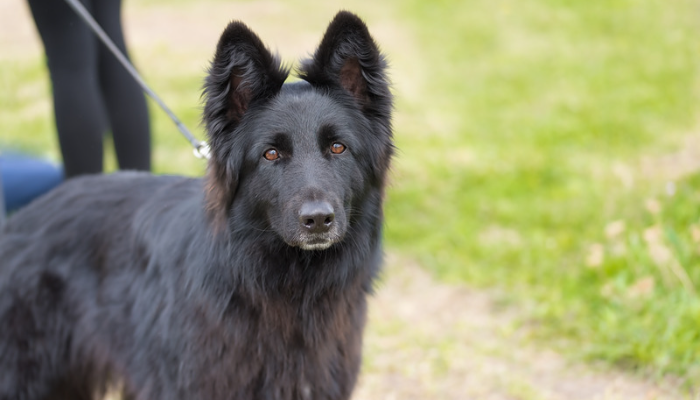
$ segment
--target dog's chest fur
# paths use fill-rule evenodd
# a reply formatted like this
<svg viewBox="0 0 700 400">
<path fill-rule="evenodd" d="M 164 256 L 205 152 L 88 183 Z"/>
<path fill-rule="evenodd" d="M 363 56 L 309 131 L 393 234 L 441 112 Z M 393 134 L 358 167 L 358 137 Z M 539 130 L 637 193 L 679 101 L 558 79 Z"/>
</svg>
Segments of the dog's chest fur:
<svg viewBox="0 0 700 400">
<path fill-rule="evenodd" d="M 232 398 L 313 399 L 334 399 L 349 396 L 359 369 L 361 356 L 361 336 L 366 311 L 364 293 L 360 287 L 355 287 L 351 296 L 347 292 L 341 297 L 329 294 L 322 296 L 306 307 L 288 303 L 282 299 L 266 303 L 263 307 L 253 305 L 235 295 L 224 319 L 206 312 L 200 313 L 202 331 L 193 336 L 192 340 L 223 344 L 218 349 L 207 346 L 195 346 L 209 350 L 207 356 L 199 355 L 200 365 L 182 375 L 178 382 L 189 382 L 183 386 L 184 392 L 189 392 L 189 385 L 200 386 L 192 393 L 210 393 L 212 398 L 223 398 L 225 393 L 237 393 Z M 229 376 L 222 376 L 221 370 L 230 372 Z"/>
<path fill-rule="evenodd" d="M 292 272 L 300 265 L 288 266 L 283 280 L 275 281 L 276 275 L 265 276 L 266 281 L 237 286 L 236 271 L 249 275 L 244 266 L 248 257 L 256 258 L 255 266 L 265 263 L 253 253 L 237 259 L 238 265 L 210 263 L 209 279 L 195 280 L 188 275 L 194 271 L 187 269 L 178 274 L 169 274 L 172 279 L 161 288 L 148 287 L 148 272 L 139 279 L 144 282 L 132 288 L 137 301 L 127 307 L 140 310 L 136 320 L 130 321 L 131 327 L 112 327 L 107 321 L 116 319 L 110 310 L 103 311 L 105 343 L 121 343 L 120 347 L 99 350 L 99 342 L 91 348 L 110 353 L 106 361 L 124 367 L 117 375 L 125 376 L 125 391 L 138 398 L 235 399 L 262 399 L 289 400 L 350 398 L 361 363 L 361 344 L 366 315 L 366 298 L 374 273 L 377 256 L 364 260 L 365 265 L 341 287 L 316 287 L 317 280 L 308 271 L 304 274 Z M 155 266 L 146 264 L 134 270 L 154 269 L 149 273 L 155 276 L 164 275 L 167 268 L 172 272 L 173 264 L 169 260 L 186 260 L 187 247 L 173 243 L 165 247 L 179 250 L 156 255 L 160 261 Z M 305 268 L 332 275 L 338 266 L 335 260 L 328 264 L 313 264 Z M 143 358 L 163 361 L 145 367 L 160 370 L 159 374 L 143 374 Z M 123 261 L 118 258 L 98 259 L 106 263 L 106 271 L 115 271 Z M 117 301 L 127 288 L 122 287 L 103 298 L 105 304 Z M 144 319 L 153 319 L 153 325 L 140 336 L 131 333 L 138 330 Z M 109 273 L 107 280 L 120 280 L 120 275 Z M 89 329 L 93 324 L 88 321 L 77 325 Z M 90 340 L 90 333 L 86 332 L 85 337 Z M 115 286 L 106 280 L 106 286 Z"/>
</svg>

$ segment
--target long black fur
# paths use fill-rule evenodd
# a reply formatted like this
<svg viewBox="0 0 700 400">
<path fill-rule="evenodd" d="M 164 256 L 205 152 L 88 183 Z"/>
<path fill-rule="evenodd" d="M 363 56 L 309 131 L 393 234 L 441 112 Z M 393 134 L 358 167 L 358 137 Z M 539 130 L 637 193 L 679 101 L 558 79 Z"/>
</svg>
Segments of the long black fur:
<svg viewBox="0 0 700 400">
<path fill-rule="evenodd" d="M 349 399 L 360 368 L 362 333 L 366 316 L 366 298 L 380 266 L 383 192 L 392 151 L 391 115 L 392 103 L 384 60 L 362 20 L 348 12 L 340 12 L 333 20 L 312 59 L 304 62 L 299 75 L 305 80 L 285 85 L 288 72 L 253 33 L 241 22 L 233 22 L 223 32 L 205 84 L 204 119 L 213 153 L 204 180 L 128 173 L 73 179 L 10 218 L 0 236 L 0 400 L 97 399 L 113 384 L 122 388 L 125 399 L 202 399 Z M 326 227 L 320 231 L 304 213 L 320 208 Z M 264 159 L 271 148 L 278 159 Z"/>
</svg>

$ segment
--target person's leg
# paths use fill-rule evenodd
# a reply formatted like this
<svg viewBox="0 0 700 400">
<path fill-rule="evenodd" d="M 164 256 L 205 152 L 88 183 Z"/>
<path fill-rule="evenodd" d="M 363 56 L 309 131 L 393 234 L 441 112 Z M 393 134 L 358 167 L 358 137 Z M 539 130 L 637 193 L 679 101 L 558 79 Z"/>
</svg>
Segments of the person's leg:
<svg viewBox="0 0 700 400">
<path fill-rule="evenodd" d="M 44 44 L 53 90 L 55 120 L 64 164 L 64 172 L 67 177 L 83 174 L 102 172 L 103 162 L 103 136 L 107 126 L 103 103 L 99 87 L 97 71 L 97 47 L 96 39 L 85 24 L 63 0 L 28 0 L 37 28 Z"/>
<path fill-rule="evenodd" d="M 120 169 L 150 170 L 151 163 L 150 122 L 145 97 L 142 90 L 135 80 L 118 61 L 114 55 L 104 46 L 99 46 L 99 72 L 100 82 L 109 119 L 118 162 Z M 126 47 L 121 24 L 121 0 L 93 0 L 94 17 L 119 49 L 127 56 Z"/>
</svg>

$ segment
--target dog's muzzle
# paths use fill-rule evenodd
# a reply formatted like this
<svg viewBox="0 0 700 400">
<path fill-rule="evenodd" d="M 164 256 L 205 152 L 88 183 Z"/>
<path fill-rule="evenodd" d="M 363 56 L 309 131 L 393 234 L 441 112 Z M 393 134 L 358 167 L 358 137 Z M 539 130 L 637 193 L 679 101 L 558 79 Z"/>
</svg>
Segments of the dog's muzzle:
<svg viewBox="0 0 700 400">
<path fill-rule="evenodd" d="M 301 231 L 299 247 L 305 250 L 322 250 L 327 248 L 337 241 L 338 235 L 337 223 L 335 221 L 335 213 L 332 205 L 325 201 L 307 201 L 300 206 L 299 215 L 299 228 Z"/>
</svg>

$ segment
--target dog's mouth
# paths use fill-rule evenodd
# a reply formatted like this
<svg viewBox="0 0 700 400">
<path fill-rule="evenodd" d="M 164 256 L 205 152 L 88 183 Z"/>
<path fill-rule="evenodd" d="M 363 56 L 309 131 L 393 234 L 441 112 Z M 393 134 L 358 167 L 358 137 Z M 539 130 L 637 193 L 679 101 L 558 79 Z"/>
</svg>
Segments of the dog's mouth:
<svg viewBox="0 0 700 400">
<path fill-rule="evenodd" d="M 327 249 L 339 241 L 340 241 L 341 237 L 337 235 L 326 235 L 300 235 L 293 243 L 289 243 L 290 245 L 295 246 L 307 251 L 316 250 L 323 250 Z"/>
<path fill-rule="evenodd" d="M 325 240 L 319 240 L 301 243 L 299 245 L 300 248 L 307 251 L 314 250 L 324 250 L 328 248 L 335 243 L 329 239 Z"/>
<path fill-rule="evenodd" d="M 306 251 L 321 250 L 325 250 L 342 240 L 342 235 L 340 235 L 335 232 L 330 232 L 325 234 L 296 234 L 294 237 L 284 241 L 290 246 L 299 248 Z"/>
</svg>

